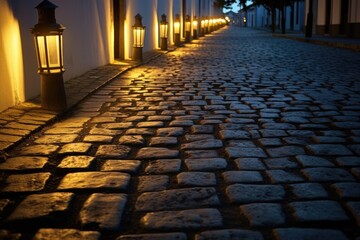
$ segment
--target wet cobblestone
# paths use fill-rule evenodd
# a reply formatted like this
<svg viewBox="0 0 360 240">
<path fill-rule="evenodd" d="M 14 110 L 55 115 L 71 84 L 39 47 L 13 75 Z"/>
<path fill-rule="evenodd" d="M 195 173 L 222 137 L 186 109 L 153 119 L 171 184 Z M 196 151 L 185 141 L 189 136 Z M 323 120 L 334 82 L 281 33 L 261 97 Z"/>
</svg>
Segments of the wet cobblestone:
<svg viewBox="0 0 360 240">
<path fill-rule="evenodd" d="M 74 239 L 187 239 L 191 240 L 214 239 L 259 239 L 274 240 L 297 239 L 358 239 L 360 235 L 360 186 L 360 90 L 359 53 L 272 37 L 268 32 L 229 27 L 178 49 L 160 55 L 155 59 L 125 72 L 100 88 L 63 115 L 37 109 L 21 108 L 10 109 L 0 116 L 0 238 L 20 239 L 63 239 L 68 236 Z M 110 67 L 99 74 L 107 78 L 116 76 L 117 68 Z"/>
</svg>

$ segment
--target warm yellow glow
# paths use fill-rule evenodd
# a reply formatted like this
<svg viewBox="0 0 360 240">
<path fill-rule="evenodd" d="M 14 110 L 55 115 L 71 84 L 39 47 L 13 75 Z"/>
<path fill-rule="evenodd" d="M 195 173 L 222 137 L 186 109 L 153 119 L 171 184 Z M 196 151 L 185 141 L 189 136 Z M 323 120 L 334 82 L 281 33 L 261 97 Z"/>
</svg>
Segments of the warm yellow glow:
<svg viewBox="0 0 360 240">
<path fill-rule="evenodd" d="M 201 20 L 201 28 L 204 28 L 205 26 L 205 20 Z"/>
<path fill-rule="evenodd" d="M 195 19 L 193 22 L 193 28 L 196 29 L 197 29 L 198 23 L 197 19 L 196 21 Z"/>
<path fill-rule="evenodd" d="M 186 21 L 185 24 L 185 31 L 190 31 L 191 29 L 191 22 L 190 21 Z"/>
<path fill-rule="evenodd" d="M 144 45 L 144 40 L 145 28 L 143 27 L 135 27 L 137 28 L 133 28 L 133 35 L 134 39 L 133 46 L 136 47 L 143 47 Z"/>
<path fill-rule="evenodd" d="M 180 34 L 180 22 L 174 22 L 174 34 Z"/>
<path fill-rule="evenodd" d="M 39 59 L 39 67 L 45 70 L 46 73 L 58 73 L 62 71 L 62 65 L 61 60 L 63 59 L 62 55 L 60 58 L 60 51 L 62 52 L 60 48 L 62 48 L 61 44 L 62 42 L 62 35 L 51 35 L 49 36 L 37 36 L 38 49 Z"/>
<path fill-rule="evenodd" d="M 208 27 L 209 25 L 209 20 L 207 18 L 205 21 L 205 27 Z"/>
<path fill-rule="evenodd" d="M 0 60 L 0 111 L 4 110 L 9 107 L 25 100 L 24 72 L 23 65 L 23 57 L 21 40 L 19 23 L 14 17 L 11 9 L 8 5 L 7 0 L 3 3 L 1 3 L 0 26 L 0 47 L 1 49 Z"/>
<path fill-rule="evenodd" d="M 160 38 L 168 38 L 168 24 L 166 23 L 161 23 L 160 26 Z"/>
<path fill-rule="evenodd" d="M 209 21 L 209 26 L 213 26 L 214 21 L 215 20 L 211 19 Z"/>
</svg>

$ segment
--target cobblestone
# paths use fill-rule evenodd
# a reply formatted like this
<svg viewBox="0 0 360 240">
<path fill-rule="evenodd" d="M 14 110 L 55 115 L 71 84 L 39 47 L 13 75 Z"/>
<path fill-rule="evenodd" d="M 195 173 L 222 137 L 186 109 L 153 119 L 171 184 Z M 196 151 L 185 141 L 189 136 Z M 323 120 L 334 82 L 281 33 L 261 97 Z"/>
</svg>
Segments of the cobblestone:
<svg viewBox="0 0 360 240">
<path fill-rule="evenodd" d="M 353 52 L 275 38 L 266 32 L 231 26 L 172 51 L 157 53 L 158 57 L 116 76 L 122 65 L 108 65 L 84 75 L 70 88 L 69 100 L 97 89 L 85 99 L 62 114 L 41 110 L 36 104 L 20 105 L 0 113 L 0 238 L 47 239 L 79 238 L 96 239 L 243 239 L 356 239 L 360 237 L 359 226 L 360 134 L 359 55 Z M 111 81 L 99 88 L 85 85 L 97 78 L 101 84 L 112 78 Z"/>
<path fill-rule="evenodd" d="M 141 221 L 145 228 L 150 229 L 161 229 L 165 230 L 170 229 L 194 229 L 214 227 L 216 228 L 222 226 L 222 218 L 220 213 L 217 209 L 209 208 L 204 209 L 197 209 L 177 211 L 173 211 L 153 212 L 148 213 L 143 217 Z"/>
</svg>

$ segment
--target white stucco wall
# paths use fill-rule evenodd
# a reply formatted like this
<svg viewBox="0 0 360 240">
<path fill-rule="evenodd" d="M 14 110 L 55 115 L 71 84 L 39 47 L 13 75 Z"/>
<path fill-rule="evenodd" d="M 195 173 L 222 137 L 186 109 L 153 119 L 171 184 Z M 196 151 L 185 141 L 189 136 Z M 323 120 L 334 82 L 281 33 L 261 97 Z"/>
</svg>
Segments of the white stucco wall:
<svg viewBox="0 0 360 240">
<path fill-rule="evenodd" d="M 35 97 L 40 94 L 40 85 L 39 76 L 37 73 L 37 65 L 33 37 L 29 30 L 37 23 L 37 11 L 35 8 L 42 0 L 0 0 L 0 16 L 1 36 L 0 49 L 5 52 L 0 54 L 1 69 L 0 74 L 0 80 L 1 88 L 4 92 L 0 94 L 0 111 L 13 105 Z M 82 74 L 87 71 L 98 66 L 104 65 L 110 62 L 112 58 L 111 17 L 111 8 L 110 1 L 98 0 L 51 0 L 59 7 L 55 10 L 57 22 L 64 25 L 66 28 L 64 32 L 64 64 L 65 68 L 64 81 Z"/>
</svg>

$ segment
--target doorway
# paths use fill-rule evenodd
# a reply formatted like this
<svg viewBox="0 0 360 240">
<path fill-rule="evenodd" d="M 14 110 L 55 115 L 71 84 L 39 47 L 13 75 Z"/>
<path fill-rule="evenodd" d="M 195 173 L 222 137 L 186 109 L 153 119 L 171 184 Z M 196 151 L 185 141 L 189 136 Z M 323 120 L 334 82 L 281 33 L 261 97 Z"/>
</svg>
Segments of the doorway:
<svg viewBox="0 0 360 240">
<path fill-rule="evenodd" d="M 330 29 L 331 15 L 331 0 L 326 0 L 326 4 L 325 21 L 325 27 L 324 32 L 325 34 L 329 34 Z"/>
<path fill-rule="evenodd" d="M 349 2 L 348 0 L 341 0 L 341 10 L 340 15 L 341 13 L 340 20 L 339 34 L 342 35 L 346 34 L 347 26 L 348 22 L 348 18 Z"/>
<path fill-rule="evenodd" d="M 124 60 L 125 56 L 124 51 L 124 25 L 126 10 L 126 0 L 113 0 L 113 9 L 114 29 L 114 59 L 123 60 Z"/>
</svg>

